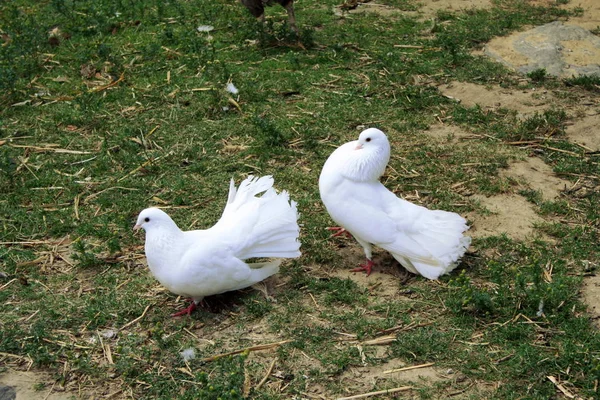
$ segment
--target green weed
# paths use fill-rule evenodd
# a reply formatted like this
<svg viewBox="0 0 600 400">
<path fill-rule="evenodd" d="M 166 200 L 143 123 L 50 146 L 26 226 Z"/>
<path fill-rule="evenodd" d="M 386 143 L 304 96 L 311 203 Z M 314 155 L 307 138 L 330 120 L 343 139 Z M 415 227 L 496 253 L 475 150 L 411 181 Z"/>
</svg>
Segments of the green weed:
<svg viewBox="0 0 600 400">
<path fill-rule="evenodd" d="M 259 23 L 236 1 L 17 1 L 0 3 L 0 223 L 2 242 L 0 249 L 0 364 L 25 369 L 30 358 L 34 368 L 51 371 L 58 387 L 90 393 L 109 388 L 122 389 L 125 396 L 145 398 L 223 398 L 340 397 L 367 388 L 346 378 L 365 365 L 383 367 L 392 361 L 408 365 L 433 362 L 436 371 L 450 371 L 491 389 L 482 396 L 468 388 L 466 398 L 550 398 L 558 392 L 546 376 L 556 376 L 580 397 L 593 397 L 599 374 L 599 339 L 578 296 L 583 276 L 597 272 L 599 196 L 593 189 L 598 175 L 598 156 L 567 140 L 563 132 L 571 113 L 558 107 L 521 118 L 515 110 L 466 107 L 442 95 L 437 87 L 448 80 L 517 89 L 535 84 L 567 100 L 598 88 L 597 77 L 581 77 L 560 81 L 534 71 L 528 83 L 496 62 L 472 54 L 492 38 L 569 15 L 554 5 L 543 7 L 520 1 L 495 2 L 488 9 L 438 13 L 436 22 L 418 20 L 416 1 L 386 0 L 382 3 L 404 11 L 388 15 L 362 14 L 334 15 L 335 0 L 296 2 L 299 36 L 290 31 L 282 7 L 268 8 L 266 24 Z M 367 126 L 377 126 L 387 132 L 394 150 L 383 181 L 393 192 L 423 206 L 465 213 L 481 211 L 473 195 L 488 196 L 513 192 L 512 182 L 500 173 L 513 160 L 537 154 L 574 187 L 550 202 L 531 189 L 519 192 L 546 221 L 535 229 L 543 236 L 529 242 L 498 236 L 474 239 L 474 250 L 451 275 L 435 282 L 399 272 L 395 263 L 382 270 L 398 284 L 380 288 L 379 270 L 365 280 L 334 278 L 332 271 L 355 267 L 360 246 L 350 239 L 329 238 L 330 221 L 316 189 L 321 166 L 336 146 L 355 138 Z M 149 206 L 163 206 L 182 229 L 203 229 L 215 223 L 223 210 L 230 178 L 238 182 L 249 174 L 274 176 L 276 189 L 289 191 L 301 212 L 303 257 L 285 263 L 267 297 L 249 290 L 206 299 L 209 307 L 188 318 L 171 319 L 168 315 L 185 303 L 159 286 L 143 263 L 143 236 L 131 230 L 139 211 Z M 460 127 L 470 135 L 432 139 L 427 131 L 432 125 Z M 414 394 L 426 398 L 446 396 L 446 387 L 416 381 Z M 262 351 L 243 350 L 265 343 L 280 343 Z M 183 361 L 180 352 L 193 347 L 196 357 Z M 275 366 L 260 389 L 256 387 L 273 361 Z M 233 351 L 242 353 L 206 361 L 209 357 Z M 237 95 L 226 91 L 228 81 L 240 89 Z M 200 25 L 213 25 L 211 32 L 198 32 Z M 369 344 L 382 338 L 388 340 L 381 346 Z"/>
</svg>

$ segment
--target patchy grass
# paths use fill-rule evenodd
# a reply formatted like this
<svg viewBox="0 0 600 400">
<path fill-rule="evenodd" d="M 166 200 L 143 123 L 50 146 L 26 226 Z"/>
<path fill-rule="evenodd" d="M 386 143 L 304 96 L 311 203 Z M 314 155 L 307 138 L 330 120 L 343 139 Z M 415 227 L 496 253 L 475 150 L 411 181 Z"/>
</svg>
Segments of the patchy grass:
<svg viewBox="0 0 600 400">
<path fill-rule="evenodd" d="M 435 85 L 452 79 L 517 88 L 520 80 L 499 65 L 470 53 L 492 37 L 563 16 L 566 11 L 532 6 L 520 1 L 501 1 L 489 10 L 439 14 L 436 27 L 404 14 L 335 16 L 331 8 L 340 2 L 307 0 L 296 5 L 300 39 L 286 30 L 284 9 L 269 8 L 264 28 L 235 1 L 65 1 L 35 2 L 21 0 L 0 4 L 0 117 L 0 205 L 2 228 L 0 295 L 0 359 L 9 366 L 52 371 L 57 387 L 104 395 L 115 393 L 122 397 L 243 398 L 333 397 L 405 385 L 404 379 L 344 379 L 356 369 L 385 367 L 394 360 L 407 365 L 431 363 L 448 378 L 448 386 L 413 382 L 415 396 L 434 399 L 454 392 L 477 398 L 550 398 L 557 394 L 549 375 L 582 397 L 594 397 L 600 376 L 600 341 L 577 295 L 582 277 L 598 259 L 598 191 L 565 193 L 557 202 L 541 201 L 535 193 L 523 192 L 549 221 L 538 229 L 547 239 L 521 243 L 501 235 L 475 240 L 476 253 L 466 256 L 460 269 L 436 283 L 402 273 L 388 257 L 379 261 L 385 268 L 366 280 L 333 276 L 355 265 L 362 257 L 345 249 L 359 247 L 352 241 L 328 238 L 329 218 L 321 205 L 316 184 L 322 163 L 335 147 L 356 137 L 362 127 L 378 126 L 389 134 L 394 152 L 384 182 L 393 190 L 420 204 L 466 214 L 479 209 L 469 194 L 493 195 L 514 190 L 497 172 L 514 159 L 533 154 L 541 156 L 558 173 L 574 182 L 599 179 L 598 158 L 564 139 L 564 125 L 571 115 L 559 107 L 520 121 L 512 111 L 466 108 L 441 95 Z M 216 222 L 225 201 L 229 178 L 239 180 L 249 174 L 274 174 L 277 188 L 289 190 L 302 212 L 302 258 L 287 263 L 266 296 L 250 289 L 208 299 L 209 310 L 176 320 L 168 315 L 184 303 L 155 283 L 143 263 L 143 239 L 130 231 L 138 211 L 150 205 L 165 207 L 182 229 L 205 228 Z M 556 81 L 544 76 L 531 84 L 566 93 L 597 90 L 597 78 Z M 460 125 L 474 135 L 458 142 L 435 142 L 423 132 L 438 122 Z M 212 355 L 277 342 L 268 352 L 248 351 L 206 362 Z M 384 3 L 407 11 L 416 8 L 416 2 L 390 0 Z M 196 358 L 183 361 L 180 351 L 194 347 Z M 224 89 L 230 81 L 240 90 L 235 96 Z M 269 380 L 257 388 L 275 358 Z M 199 25 L 214 25 L 212 32 L 197 32 Z"/>
</svg>

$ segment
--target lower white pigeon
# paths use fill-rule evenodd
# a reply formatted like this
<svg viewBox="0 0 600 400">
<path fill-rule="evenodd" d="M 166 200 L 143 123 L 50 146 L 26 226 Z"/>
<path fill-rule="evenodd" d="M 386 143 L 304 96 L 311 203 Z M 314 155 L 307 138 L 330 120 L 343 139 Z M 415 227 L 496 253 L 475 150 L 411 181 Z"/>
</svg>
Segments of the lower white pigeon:
<svg viewBox="0 0 600 400">
<path fill-rule="evenodd" d="M 172 315 L 177 316 L 191 313 L 205 296 L 246 288 L 261 281 L 278 272 L 281 258 L 295 258 L 300 256 L 299 227 L 297 221 L 298 215 L 295 201 L 290 202 L 288 193 L 284 191 L 278 194 L 273 187 L 274 180 L 270 175 L 258 178 L 250 176 L 236 188 L 232 178 L 227 202 L 221 218 L 214 226 L 207 230 L 181 231 L 165 212 L 157 208 L 144 209 L 139 215 L 134 229 L 142 228 L 146 231 L 145 252 L 150 270 L 156 279 L 172 293 L 192 298 L 192 302 L 189 307 Z M 256 257 L 268 257 L 279 258 L 273 261 L 247 264 L 244 260 Z"/>
<path fill-rule="evenodd" d="M 326 161 L 319 179 L 319 187 L 321 198 L 330 216 L 340 227 L 330 228 L 338 231 L 335 236 L 344 233 L 350 233 L 363 246 L 367 261 L 354 271 L 365 271 L 369 276 L 374 265 L 372 258 L 372 245 L 378 246 L 388 251 L 405 268 L 412 273 L 421 275 L 429 279 L 436 279 L 454 269 L 470 244 L 471 238 L 462 234 L 468 229 L 467 221 L 456 213 L 439 210 L 431 210 L 399 198 L 379 182 L 390 158 L 390 145 L 385 134 L 378 129 L 370 128 L 361 132 L 358 140 L 346 143 L 335 150 Z"/>
</svg>

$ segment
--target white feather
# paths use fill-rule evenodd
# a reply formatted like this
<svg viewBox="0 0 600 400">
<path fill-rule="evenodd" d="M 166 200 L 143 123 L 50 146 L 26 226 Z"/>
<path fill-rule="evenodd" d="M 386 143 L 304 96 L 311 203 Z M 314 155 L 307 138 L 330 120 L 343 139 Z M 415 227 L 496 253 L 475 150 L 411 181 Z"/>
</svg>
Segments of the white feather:
<svg viewBox="0 0 600 400">
<path fill-rule="evenodd" d="M 281 260 L 251 264 L 244 263 L 246 259 L 256 257 L 291 258 L 300 257 L 299 228 L 297 222 L 298 215 L 295 202 L 289 200 L 287 192 L 277 193 L 273 187 L 273 179 L 270 175 L 258 178 L 250 176 L 236 188 L 232 179 L 226 205 L 219 221 L 211 229 L 182 232 L 167 214 L 155 207 L 141 211 L 136 224 L 146 230 L 145 252 L 150 270 L 160 283 L 174 293 L 192 298 L 197 303 L 206 296 L 248 287 L 278 272 Z"/>
<path fill-rule="evenodd" d="M 187 348 L 180 352 L 180 354 L 181 356 L 184 361 L 188 361 L 191 360 L 195 358 L 195 352 L 194 348 Z"/>
<path fill-rule="evenodd" d="M 384 133 L 377 129 L 371 128 L 361 132 L 358 140 L 344 144 L 335 150 L 330 156 L 323 167 L 319 180 L 319 187 L 321 198 L 333 220 L 352 234 L 363 247 L 368 261 L 372 258 L 372 245 L 376 245 L 388 251 L 410 272 L 420 274 L 430 279 L 436 279 L 454 269 L 470 244 L 471 238 L 462 234 L 468 229 L 466 220 L 456 213 L 439 210 L 430 210 L 399 198 L 382 185 L 379 180 L 387 165 L 390 155 L 390 145 Z"/>
<path fill-rule="evenodd" d="M 227 82 L 226 90 L 230 93 L 235 95 L 239 93 L 239 91 L 237 87 L 231 82 L 229 82 L 228 84 Z"/>
</svg>

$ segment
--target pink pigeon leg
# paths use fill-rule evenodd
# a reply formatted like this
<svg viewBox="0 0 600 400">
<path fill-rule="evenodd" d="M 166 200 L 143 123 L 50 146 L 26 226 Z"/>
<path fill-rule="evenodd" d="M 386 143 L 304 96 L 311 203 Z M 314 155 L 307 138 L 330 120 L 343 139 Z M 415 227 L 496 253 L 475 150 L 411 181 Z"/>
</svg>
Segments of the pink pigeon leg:
<svg viewBox="0 0 600 400">
<path fill-rule="evenodd" d="M 182 310 L 171 315 L 172 317 L 176 317 L 186 315 L 186 313 L 189 317 L 191 314 L 197 307 L 196 303 L 192 300 L 190 305 L 186 308 Z"/>
<path fill-rule="evenodd" d="M 368 259 L 367 259 L 365 263 L 366 264 L 360 264 L 358 268 L 352 269 L 351 272 L 358 272 L 365 271 L 368 277 L 372 272 L 372 269 L 374 265 L 374 262 Z"/>
<path fill-rule="evenodd" d="M 337 231 L 330 237 L 335 237 L 343 235 L 345 235 L 348 237 L 352 238 L 352 234 L 345 229 L 346 228 L 338 227 L 328 227 L 325 229 L 332 231 Z"/>
</svg>

